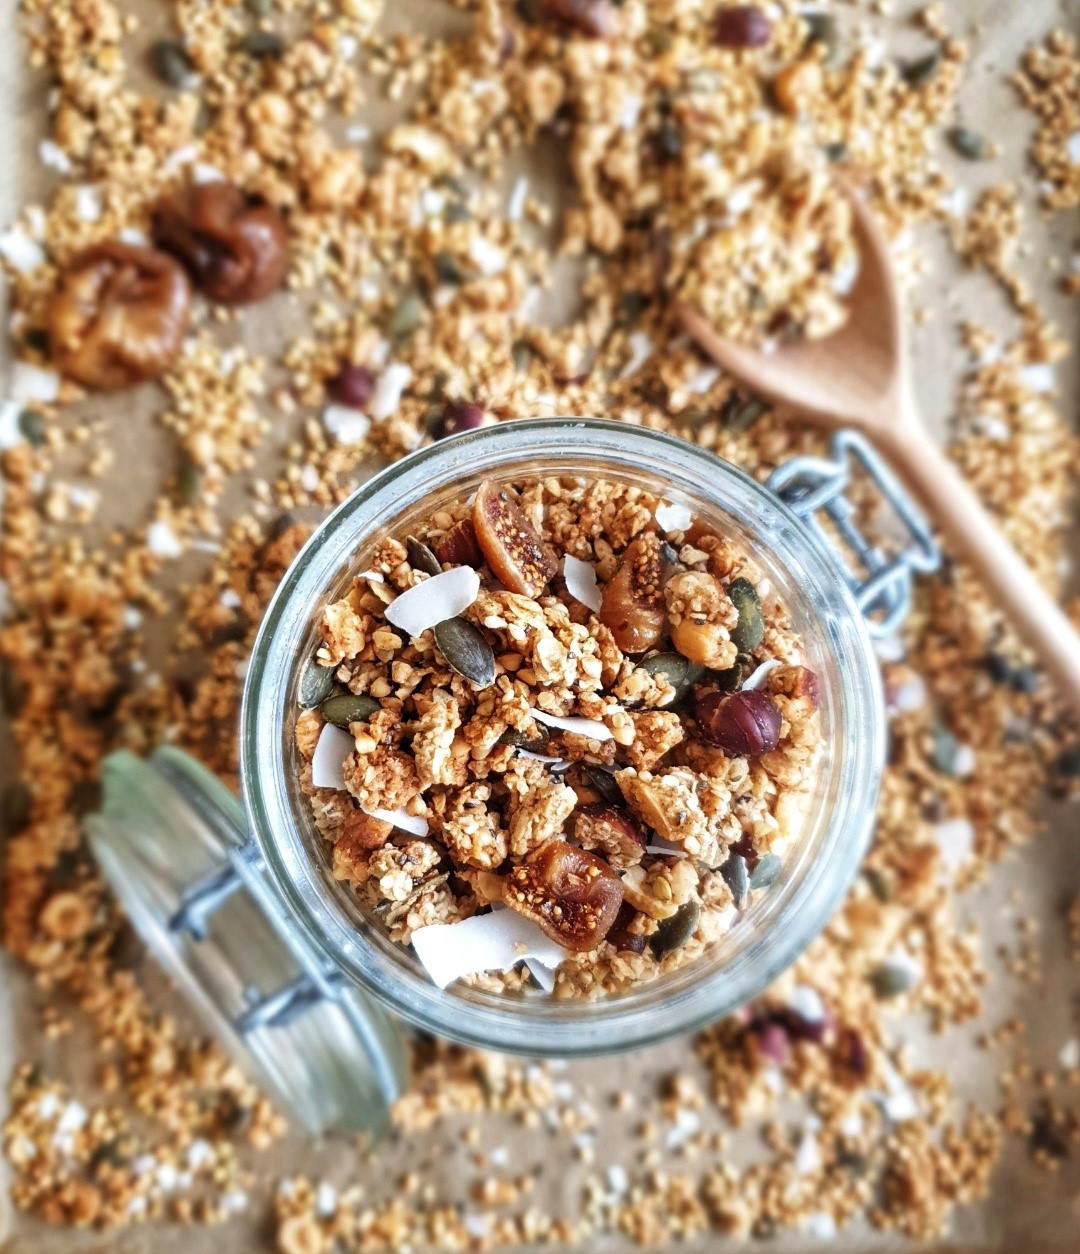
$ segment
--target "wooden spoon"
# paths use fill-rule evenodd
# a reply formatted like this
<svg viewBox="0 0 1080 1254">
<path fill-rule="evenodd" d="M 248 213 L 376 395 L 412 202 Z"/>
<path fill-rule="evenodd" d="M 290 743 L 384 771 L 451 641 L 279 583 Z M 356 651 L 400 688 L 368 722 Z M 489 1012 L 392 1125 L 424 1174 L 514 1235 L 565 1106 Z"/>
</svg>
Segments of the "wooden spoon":
<svg viewBox="0 0 1080 1254">
<path fill-rule="evenodd" d="M 919 419 L 910 384 L 905 323 L 887 246 L 861 196 L 851 191 L 855 230 L 861 269 L 849 299 L 849 318 L 840 331 L 821 339 L 792 342 L 769 354 L 723 337 L 692 306 L 679 306 L 680 322 L 710 357 L 753 391 L 830 425 L 856 428 L 869 438 L 896 469 L 958 552 L 972 565 L 1061 689 L 1074 712 L 1080 717 L 1080 638 L 1067 617 L 998 528 L 951 460 L 929 436 Z"/>
</svg>

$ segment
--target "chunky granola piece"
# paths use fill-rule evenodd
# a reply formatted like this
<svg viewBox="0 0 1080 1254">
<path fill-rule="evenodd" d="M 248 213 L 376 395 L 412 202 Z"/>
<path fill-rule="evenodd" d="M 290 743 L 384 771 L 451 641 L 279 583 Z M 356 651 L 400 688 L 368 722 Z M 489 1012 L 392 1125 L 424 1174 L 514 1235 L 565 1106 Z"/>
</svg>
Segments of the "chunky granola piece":
<svg viewBox="0 0 1080 1254">
<path fill-rule="evenodd" d="M 680 717 L 673 712 L 662 710 L 648 710 L 640 712 L 630 712 L 629 716 L 634 726 L 634 739 L 624 750 L 632 765 L 640 771 L 651 771 L 674 748 L 684 740 L 685 732 Z"/>
<path fill-rule="evenodd" d="M 415 726 L 411 747 L 419 782 L 419 790 L 424 791 L 435 785 L 459 785 L 465 782 L 467 747 L 456 735 L 461 724 L 461 715 L 458 702 L 444 690 L 436 690 L 428 706 Z"/>
<path fill-rule="evenodd" d="M 513 868 L 507 878 L 505 900 L 508 905 L 537 924 L 553 940 L 571 950 L 586 951 L 593 949 L 601 942 L 613 924 L 622 900 L 623 891 L 620 879 L 604 860 L 563 841 L 552 840 L 536 850 L 527 862 Z"/>
<path fill-rule="evenodd" d="M 711 831 L 697 794 L 697 778 L 692 771 L 677 766 L 657 775 L 626 770 L 618 772 L 615 777 L 630 807 L 645 824 L 698 860 L 711 866 L 717 853 L 717 843 Z"/>
<path fill-rule="evenodd" d="M 406 806 L 420 792 L 420 784 L 413 758 L 403 751 L 380 746 L 367 754 L 352 753 L 345 759 L 344 776 L 348 790 L 364 809 L 395 811 Z"/>
<path fill-rule="evenodd" d="M 508 825 L 510 852 L 516 859 L 525 856 L 562 831 L 564 824 L 576 806 L 577 798 L 574 789 L 543 771 L 539 771 L 523 792 L 512 798 L 508 810 Z M 507 783 L 512 783 L 508 772 Z"/>
<path fill-rule="evenodd" d="M 387 845 L 372 854 L 367 862 L 367 877 L 373 884 L 380 899 L 395 902 L 405 901 L 416 887 L 428 877 L 440 863 L 443 855 L 437 845 L 427 840 L 410 840 L 402 845 Z"/>
<path fill-rule="evenodd" d="M 320 629 L 324 642 L 323 648 L 320 652 L 320 663 L 334 667 L 345 659 L 361 656 L 374 625 L 373 620 L 358 607 L 358 594 L 355 589 L 350 595 L 328 605 L 323 613 Z"/>
<path fill-rule="evenodd" d="M 655 862 L 648 866 L 638 865 L 630 868 L 622 877 L 623 894 L 626 902 L 649 918 L 659 921 L 672 917 L 681 906 L 691 899 L 698 885 L 698 873 L 691 862 L 685 859 L 669 859 Z"/>
<path fill-rule="evenodd" d="M 664 593 L 674 646 L 680 653 L 691 661 L 713 670 L 723 671 L 735 664 L 739 650 L 730 637 L 738 622 L 738 612 L 717 580 L 704 572 L 687 571 L 675 575 L 665 584 Z"/>
<path fill-rule="evenodd" d="M 620 871 L 641 861 L 645 848 L 645 839 L 637 820 L 627 811 L 602 802 L 581 807 L 575 812 L 573 830 L 575 842 L 586 850 L 598 850 L 615 870 Z"/>
<path fill-rule="evenodd" d="M 508 852 L 507 834 L 500 824 L 498 813 L 488 807 L 493 792 L 489 783 L 475 782 L 437 799 L 435 809 L 440 825 L 440 835 L 456 865 L 495 871 L 505 860 Z"/>
</svg>

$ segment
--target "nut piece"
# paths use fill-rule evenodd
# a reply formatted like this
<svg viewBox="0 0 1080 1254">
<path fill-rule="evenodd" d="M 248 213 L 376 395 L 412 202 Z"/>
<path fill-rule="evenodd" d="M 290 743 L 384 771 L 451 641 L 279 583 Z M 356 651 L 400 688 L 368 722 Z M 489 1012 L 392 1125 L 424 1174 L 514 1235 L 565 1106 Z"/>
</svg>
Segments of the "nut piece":
<svg viewBox="0 0 1080 1254">
<path fill-rule="evenodd" d="M 644 533 L 632 542 L 623 553 L 621 564 L 612 578 L 604 588 L 600 619 L 611 631 L 617 645 L 624 653 L 640 653 L 655 646 L 661 638 L 665 623 L 665 613 L 663 597 L 664 569 L 659 538 L 653 533 Z"/>
<path fill-rule="evenodd" d="M 282 219 L 271 206 L 255 202 L 240 188 L 227 182 L 193 184 L 159 201 L 152 214 L 152 232 L 156 243 L 182 261 L 200 290 L 213 299 L 228 304 L 242 304 L 262 300 L 282 285 L 287 269 L 287 233 Z"/>
<path fill-rule="evenodd" d="M 756 689 L 729 694 L 714 690 L 709 690 L 696 697 L 695 714 L 703 737 L 731 756 L 755 757 L 775 749 L 779 742 L 782 720 L 779 710 L 766 694 Z"/>
<path fill-rule="evenodd" d="M 554 554 L 536 531 L 518 504 L 511 490 L 486 481 L 480 487 L 473 502 L 472 521 L 479 547 L 496 578 L 510 591 L 535 598 L 539 596 L 558 570 L 558 564 Z"/>
<path fill-rule="evenodd" d="M 484 557 L 477 540 L 476 532 L 471 519 L 463 519 L 450 530 L 435 547 L 435 553 L 440 563 L 445 566 L 467 565 L 476 569 L 483 565 Z"/>
<path fill-rule="evenodd" d="M 715 12 L 713 41 L 720 47 L 731 50 L 743 50 L 763 47 L 769 42 L 772 32 L 772 22 L 762 10 L 752 5 L 723 6 Z"/>
<path fill-rule="evenodd" d="M 175 361 L 187 329 L 190 307 L 190 284 L 181 267 L 164 252 L 107 241 L 83 250 L 68 262 L 52 302 L 49 318 L 49 339 L 52 358 L 59 370 L 87 388 L 105 390 L 123 388 L 157 376 Z"/>
<path fill-rule="evenodd" d="M 357 808 L 351 808 L 347 813 L 338 842 L 346 844 L 352 850 L 372 850 L 380 848 L 387 842 L 393 830 L 393 825 L 377 818 Z"/>
<path fill-rule="evenodd" d="M 539 0 L 539 10 L 544 16 L 552 18 L 573 28 L 580 33 L 598 39 L 606 39 L 614 36 L 619 25 L 615 8 L 608 0 Z"/>
<path fill-rule="evenodd" d="M 603 803 L 596 803 L 581 807 L 575 812 L 574 827 L 574 839 L 585 849 L 600 851 L 615 870 L 622 870 L 641 861 L 646 843 L 638 822 L 628 812 Z"/>
<path fill-rule="evenodd" d="M 543 845 L 526 863 L 515 867 L 508 876 L 505 897 L 506 904 L 537 924 L 551 939 L 569 949 L 583 952 L 593 949 L 607 934 L 614 922 L 622 901 L 622 883 L 610 866 L 603 859 L 560 840 L 551 840 Z"/>
</svg>

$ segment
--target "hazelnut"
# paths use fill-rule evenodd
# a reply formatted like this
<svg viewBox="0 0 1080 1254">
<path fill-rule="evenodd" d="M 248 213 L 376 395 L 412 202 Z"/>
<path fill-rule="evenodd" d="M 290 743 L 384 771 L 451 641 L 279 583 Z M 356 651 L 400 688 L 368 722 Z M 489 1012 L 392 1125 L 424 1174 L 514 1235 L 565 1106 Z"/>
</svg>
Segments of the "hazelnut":
<svg viewBox="0 0 1080 1254">
<path fill-rule="evenodd" d="M 784 112 L 794 117 L 803 113 L 821 92 L 823 85 L 823 73 L 819 61 L 812 59 L 804 59 L 785 66 L 776 76 L 773 82 L 773 93 L 777 103 Z"/>
<path fill-rule="evenodd" d="M 49 342 L 52 359 L 60 371 L 89 389 L 106 390 L 122 388 L 155 377 L 171 365 L 179 353 L 188 324 L 190 308 L 190 284 L 180 265 L 162 251 L 105 241 L 77 253 L 64 268 L 49 311 Z"/>
<path fill-rule="evenodd" d="M 267 297 L 282 285 L 287 271 L 287 231 L 279 214 L 271 206 L 254 201 L 241 188 L 229 183 L 215 182 L 188 186 L 156 203 L 152 217 L 152 231 L 156 243 L 183 263 L 198 288 L 213 299 L 228 304 L 250 303 Z"/>
<path fill-rule="evenodd" d="M 617 33 L 618 21 L 615 6 L 608 0 L 540 0 L 539 9 L 543 15 L 570 27 L 584 35 L 599 39 L 611 38 Z"/>
<path fill-rule="evenodd" d="M 782 720 L 779 710 L 766 694 L 758 690 L 746 690 L 730 694 L 712 688 L 697 696 L 695 703 L 695 714 L 703 737 L 731 756 L 754 757 L 773 750 L 779 742 Z"/>
<path fill-rule="evenodd" d="M 642 860 L 646 842 L 637 820 L 625 810 L 601 802 L 580 807 L 574 815 L 574 838 L 582 848 L 599 850 L 614 869 L 621 870 Z"/>
</svg>

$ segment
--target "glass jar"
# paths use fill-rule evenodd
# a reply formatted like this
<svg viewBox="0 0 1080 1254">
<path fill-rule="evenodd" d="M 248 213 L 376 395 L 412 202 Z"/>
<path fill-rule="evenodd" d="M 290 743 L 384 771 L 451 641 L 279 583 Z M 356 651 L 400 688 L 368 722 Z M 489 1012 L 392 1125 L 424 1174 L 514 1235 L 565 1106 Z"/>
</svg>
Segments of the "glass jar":
<svg viewBox="0 0 1080 1254">
<path fill-rule="evenodd" d="M 296 1031 L 305 1008 L 327 1001 L 346 1006 L 372 1108 L 400 1089 L 403 1073 L 400 1045 L 385 1011 L 417 1028 L 461 1043 L 522 1054 L 567 1057 L 633 1049 L 700 1027 L 752 999 L 791 963 L 828 922 L 857 870 L 873 821 L 884 756 L 885 734 L 880 680 L 865 612 L 883 604 L 892 627 L 914 569 L 931 569 L 936 558 L 922 520 L 864 446 L 848 433 L 834 463 L 808 459 L 780 473 L 796 508 L 784 504 L 774 490 L 692 444 L 652 431 L 612 422 L 552 419 L 493 425 L 420 450 L 367 481 L 321 525 L 287 571 L 263 620 L 248 671 L 241 715 L 240 750 L 244 813 L 231 815 L 222 858 L 186 888 L 171 866 L 172 896 L 132 915 L 169 966 L 189 968 L 191 953 L 245 894 L 266 914 L 298 969 L 273 992 L 238 994 L 245 977 L 223 980 L 219 969 L 207 998 L 205 970 L 183 978 L 250 1052 L 252 1032 Z M 594 1001 L 501 995 L 463 986 L 436 988 L 415 957 L 365 916 L 346 887 L 336 881 L 301 792 L 293 732 L 299 675 L 318 644 L 319 611 L 347 588 L 361 553 L 388 531 L 405 535 L 415 519 L 473 491 L 483 479 L 505 482 L 532 476 L 606 477 L 636 485 L 690 509 L 748 550 L 786 607 L 804 644 L 805 662 L 820 675 L 824 752 L 802 836 L 788 852 L 781 875 L 735 922 L 729 934 L 696 963 L 620 994 Z M 860 538 L 831 473 L 853 451 L 868 467 L 917 539 L 914 554 L 890 561 Z M 94 849 L 127 905 L 142 894 L 128 854 L 156 837 L 123 825 L 115 798 L 131 771 L 155 769 L 125 759 L 106 770 L 104 810 L 89 825 Z M 858 577 L 842 561 L 813 514 L 822 506 L 830 513 L 838 535 L 867 568 Z M 171 750 L 164 767 L 189 807 L 201 786 Z M 341 1061 L 322 1058 L 309 1067 L 333 1088 Z M 218 937 L 227 967 L 237 937 Z M 203 826 L 221 824 L 220 796 L 216 818 L 201 805 Z M 158 864 L 173 859 L 167 848 L 156 853 Z M 289 1050 L 310 1048 L 293 1039 Z"/>
</svg>

